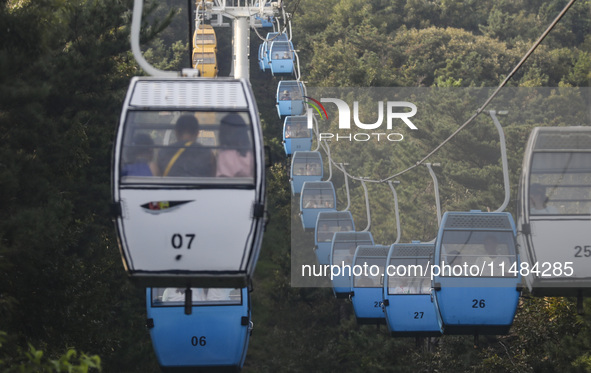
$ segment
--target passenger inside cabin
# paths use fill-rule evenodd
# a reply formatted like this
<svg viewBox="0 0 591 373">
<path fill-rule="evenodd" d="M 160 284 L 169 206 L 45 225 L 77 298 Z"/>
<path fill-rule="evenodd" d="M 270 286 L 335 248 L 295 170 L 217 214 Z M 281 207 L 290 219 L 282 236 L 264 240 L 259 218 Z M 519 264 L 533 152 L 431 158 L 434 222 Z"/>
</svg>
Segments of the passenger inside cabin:
<svg viewBox="0 0 591 373">
<path fill-rule="evenodd" d="M 178 141 L 166 148 L 160 150 L 158 157 L 157 165 L 162 172 L 162 176 L 210 177 L 215 175 L 216 164 L 214 155 L 211 150 L 197 143 L 197 137 L 199 133 L 199 124 L 194 115 L 187 114 L 180 117 L 175 124 L 175 133 Z"/>
<path fill-rule="evenodd" d="M 128 149 L 128 157 L 131 161 L 123 166 L 121 172 L 121 176 L 155 176 L 159 174 L 158 167 L 153 160 L 154 156 L 154 142 L 151 137 L 147 134 L 140 133 L 135 136 Z"/>
<path fill-rule="evenodd" d="M 558 213 L 557 209 L 553 206 L 548 206 L 547 203 L 549 199 L 546 194 L 546 189 L 542 184 L 535 183 L 530 186 L 530 214 L 542 214 L 540 215 L 549 214 L 556 214 Z"/>
<path fill-rule="evenodd" d="M 476 259 L 476 264 L 479 268 L 483 268 L 484 273 L 480 274 L 482 276 L 501 276 L 507 273 L 510 263 L 506 255 L 502 255 L 499 251 L 499 245 L 496 236 L 489 234 L 484 239 L 483 245 L 485 254 Z M 501 273 L 504 267 L 505 273 Z"/>
<path fill-rule="evenodd" d="M 416 289 L 413 285 L 412 283 L 412 279 L 410 277 L 402 276 L 396 278 L 396 285 L 393 292 L 395 294 L 414 294 L 416 293 Z"/>
<path fill-rule="evenodd" d="M 305 200 L 304 204 L 304 208 L 318 208 L 319 204 L 316 198 L 318 197 L 316 196 L 312 196 L 314 197 L 309 197 Z"/>
<path fill-rule="evenodd" d="M 280 95 L 280 100 L 284 101 L 293 99 L 291 97 L 291 96 L 290 92 L 288 90 L 284 90 L 282 93 L 281 97 Z"/>
<path fill-rule="evenodd" d="M 329 231 L 329 227 L 327 223 L 322 223 L 320 227 L 319 228 L 317 235 L 317 240 L 320 242 L 329 242 L 332 240 L 333 232 Z"/>
<path fill-rule="evenodd" d="M 221 121 L 219 135 L 221 148 L 217 158 L 217 168 L 216 177 L 253 177 L 254 173 L 254 158 L 248 129 L 246 124 L 242 117 L 238 114 L 227 114 Z"/>
</svg>

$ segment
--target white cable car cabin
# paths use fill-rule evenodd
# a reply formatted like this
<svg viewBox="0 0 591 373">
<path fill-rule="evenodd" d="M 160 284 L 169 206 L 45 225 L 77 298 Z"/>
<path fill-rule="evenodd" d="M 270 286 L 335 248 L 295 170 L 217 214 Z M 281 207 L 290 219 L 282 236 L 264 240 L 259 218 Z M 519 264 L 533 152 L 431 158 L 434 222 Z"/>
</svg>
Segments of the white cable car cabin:
<svg viewBox="0 0 591 373">
<path fill-rule="evenodd" d="M 124 266 L 132 279 L 149 286 L 206 287 L 245 287 L 252 276 L 261 246 L 264 227 L 265 186 L 263 136 L 252 90 L 247 80 L 191 78 L 165 78 L 133 77 L 123 108 L 114 149 L 112 181 L 117 233 Z"/>
<path fill-rule="evenodd" d="M 520 232 L 519 239 L 529 275 L 525 277 L 527 285 L 532 294 L 540 296 L 587 296 L 591 294 L 591 136 L 591 127 L 539 127 L 532 130 L 525 152 L 521 178 L 519 195 L 520 199 L 518 225 Z"/>
</svg>

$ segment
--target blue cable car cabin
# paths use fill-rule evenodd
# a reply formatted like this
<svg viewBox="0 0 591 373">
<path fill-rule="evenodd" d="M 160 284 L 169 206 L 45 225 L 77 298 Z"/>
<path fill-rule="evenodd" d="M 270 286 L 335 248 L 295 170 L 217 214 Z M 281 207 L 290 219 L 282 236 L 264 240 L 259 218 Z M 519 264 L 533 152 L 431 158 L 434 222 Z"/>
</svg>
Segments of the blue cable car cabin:
<svg viewBox="0 0 591 373">
<path fill-rule="evenodd" d="M 361 245 L 374 245 L 373 237 L 370 232 L 336 232 L 333 237 L 331 248 L 330 264 L 335 267 L 340 267 L 339 274 L 335 273 L 332 277 L 333 292 L 337 298 L 346 298 L 350 296 L 351 292 L 351 279 L 353 267 L 353 261 L 357 247 Z"/>
<path fill-rule="evenodd" d="M 313 182 L 311 181 L 304 182 L 300 196 L 300 209 L 301 219 L 304 230 L 314 230 L 317 219 L 319 213 L 325 211 L 336 211 L 336 196 L 334 187 L 332 182 L 326 181 Z"/>
<path fill-rule="evenodd" d="M 440 326 L 444 334 L 508 334 L 517 308 L 521 288 L 520 263 L 516 250 L 514 221 L 511 214 L 503 212 L 446 212 L 443 217 L 438 234 L 435 251 L 435 263 L 441 267 L 440 274 L 434 273 L 433 280 L 434 299 L 437 309 Z"/>
<path fill-rule="evenodd" d="M 244 363 L 252 327 L 250 305 L 250 297 L 248 288 L 192 288 L 192 313 L 188 315 L 184 313 L 185 301 L 185 288 L 147 288 L 147 322 L 154 350 L 159 364 L 164 371 L 200 371 L 204 370 L 229 371 L 239 371 Z"/>
<path fill-rule="evenodd" d="M 304 84 L 299 81 L 287 80 L 283 80 L 278 83 L 276 98 L 276 104 L 279 117 L 282 118 L 286 116 L 299 116 L 305 114 L 304 97 L 306 94 L 306 89 Z"/>
<path fill-rule="evenodd" d="M 255 21 L 254 24 L 255 27 L 261 27 L 265 28 L 269 27 L 273 27 L 274 17 L 275 16 L 267 16 L 259 14 L 258 14 L 254 16 Z M 267 1 L 264 6 L 266 7 L 270 7 L 271 5 L 271 1 Z M 258 1 L 257 3 L 256 1 L 255 6 L 259 6 Z"/>
<path fill-rule="evenodd" d="M 275 32 L 269 32 L 266 37 L 266 40 L 262 43 L 263 47 L 262 54 L 262 59 L 264 66 L 263 71 L 270 68 L 270 49 L 272 42 L 277 41 L 283 41 L 287 42 L 288 38 L 287 34 Z"/>
<path fill-rule="evenodd" d="M 323 265 L 330 264 L 330 257 L 333 237 L 336 232 L 350 232 L 355 231 L 355 227 L 352 215 L 350 211 L 338 211 L 334 212 L 320 212 L 317 219 L 315 231 L 315 253 L 319 264 Z"/>
<path fill-rule="evenodd" d="M 523 259 L 531 270 L 525 281 L 532 294 L 538 296 L 580 296 L 591 295 L 591 267 L 588 259 L 591 255 L 591 235 L 589 231 L 591 220 L 591 127 L 543 127 L 532 130 L 525 152 L 519 194 L 520 198 L 518 224 L 520 231 L 519 239 L 524 255 Z M 561 263 L 561 268 L 550 267 L 554 263 Z"/>
<path fill-rule="evenodd" d="M 283 142 L 286 155 L 290 156 L 297 151 L 310 151 L 312 146 L 312 129 L 307 128 L 307 116 L 286 116 L 284 120 L 283 133 Z"/>
<path fill-rule="evenodd" d="M 245 80 L 193 78 L 164 78 L 134 77 L 125 101 L 114 149 L 112 181 L 114 209 L 119 243 L 124 265 L 131 278 L 148 286 L 245 287 L 252 276 L 260 250 L 264 228 L 265 187 L 263 137 L 256 105 L 249 83 Z"/>
<path fill-rule="evenodd" d="M 266 67 L 265 58 L 265 45 L 266 44 L 262 43 L 259 45 L 258 54 L 258 61 L 259 67 L 261 71 L 265 71 Z"/>
<path fill-rule="evenodd" d="M 273 27 L 274 17 L 275 16 L 268 16 L 260 14 L 256 14 L 254 17 L 255 21 L 254 23 L 254 27 Z M 271 1 L 264 1 L 264 7 L 271 7 L 272 3 Z M 254 3 L 255 7 L 259 7 L 260 5 L 259 0 Z"/>
<path fill-rule="evenodd" d="M 435 245 L 428 243 L 421 243 L 417 241 L 412 243 L 394 244 L 390 247 L 387 260 L 388 269 L 385 274 L 383 293 L 384 299 L 384 310 L 388 328 L 392 336 L 402 337 L 439 336 L 441 332 L 435 306 L 432 300 L 431 295 L 430 264 L 433 264 Z"/>
<path fill-rule="evenodd" d="M 290 180 L 292 195 L 300 194 L 305 181 L 321 181 L 323 176 L 323 164 L 320 152 L 312 152 L 296 151 L 292 157 L 290 172 Z"/>
<path fill-rule="evenodd" d="M 381 245 L 359 245 L 355 252 L 353 263 L 356 269 L 352 274 L 351 281 L 351 298 L 356 318 L 358 324 L 385 324 L 386 322 L 383 307 L 383 283 L 387 257 L 390 247 Z"/>
<path fill-rule="evenodd" d="M 273 40 L 270 45 L 268 58 L 269 60 L 269 65 L 272 75 L 283 74 L 293 74 L 294 72 L 295 52 L 292 41 L 281 41 Z"/>
</svg>

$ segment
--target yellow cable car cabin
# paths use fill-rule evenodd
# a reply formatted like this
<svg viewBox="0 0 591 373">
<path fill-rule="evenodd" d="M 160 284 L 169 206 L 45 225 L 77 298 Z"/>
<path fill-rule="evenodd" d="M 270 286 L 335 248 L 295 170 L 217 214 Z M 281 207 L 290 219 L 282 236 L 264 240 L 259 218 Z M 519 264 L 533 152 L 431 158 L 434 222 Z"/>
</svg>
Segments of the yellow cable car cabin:
<svg viewBox="0 0 591 373">
<path fill-rule="evenodd" d="M 194 32 L 193 41 L 193 47 L 196 48 L 212 49 L 215 54 L 217 51 L 217 40 L 215 32 L 212 26 L 207 24 L 203 24 Z"/>
<path fill-rule="evenodd" d="M 218 70 L 216 54 L 213 49 L 209 49 L 193 48 L 192 59 L 193 68 L 199 70 L 201 77 L 217 77 L 218 73 Z"/>
</svg>

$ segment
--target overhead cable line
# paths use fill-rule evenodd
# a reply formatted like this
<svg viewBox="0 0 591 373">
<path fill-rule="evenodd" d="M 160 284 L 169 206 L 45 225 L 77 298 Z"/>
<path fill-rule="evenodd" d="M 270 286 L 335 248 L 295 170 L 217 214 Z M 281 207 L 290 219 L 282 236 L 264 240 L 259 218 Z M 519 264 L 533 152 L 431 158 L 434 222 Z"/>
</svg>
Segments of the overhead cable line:
<svg viewBox="0 0 591 373">
<path fill-rule="evenodd" d="M 395 174 L 380 180 L 372 180 L 354 176 L 350 174 L 347 175 L 353 179 L 360 181 L 380 183 L 393 179 L 410 171 L 422 164 L 429 158 L 438 151 L 474 120 L 488 105 L 521 67 L 565 14 L 576 1 L 577 0 L 571 0 L 562 10 L 537 40 L 503 81 L 476 112 L 463 124 L 446 139 L 442 142 L 424 157 L 413 165 Z M 347 172 L 338 166 L 329 156 L 329 161 L 334 164 L 336 168 L 343 172 Z"/>
</svg>

